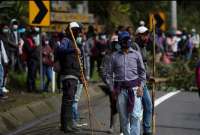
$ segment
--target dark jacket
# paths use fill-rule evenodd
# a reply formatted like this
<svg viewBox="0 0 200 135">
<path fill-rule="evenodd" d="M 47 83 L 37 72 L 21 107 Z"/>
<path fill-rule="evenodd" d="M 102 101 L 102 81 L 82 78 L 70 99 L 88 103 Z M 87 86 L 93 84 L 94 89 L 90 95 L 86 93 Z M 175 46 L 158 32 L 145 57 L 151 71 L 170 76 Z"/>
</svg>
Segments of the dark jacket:
<svg viewBox="0 0 200 135">
<path fill-rule="evenodd" d="M 60 63 L 61 69 L 61 75 L 72 75 L 78 77 L 80 77 L 80 67 L 77 59 L 76 56 L 75 50 L 72 45 L 72 41 L 68 38 L 65 37 L 61 42 L 61 43 L 57 48 L 57 50 L 59 54 L 58 58 Z"/>
<path fill-rule="evenodd" d="M 15 37 L 14 31 L 11 30 L 8 35 L 8 41 L 7 39 L 10 51 L 17 51 L 18 47 L 18 43 L 17 45 L 15 41 L 17 41 L 19 44 L 20 35 L 18 31 L 17 34 L 17 40 Z"/>
</svg>

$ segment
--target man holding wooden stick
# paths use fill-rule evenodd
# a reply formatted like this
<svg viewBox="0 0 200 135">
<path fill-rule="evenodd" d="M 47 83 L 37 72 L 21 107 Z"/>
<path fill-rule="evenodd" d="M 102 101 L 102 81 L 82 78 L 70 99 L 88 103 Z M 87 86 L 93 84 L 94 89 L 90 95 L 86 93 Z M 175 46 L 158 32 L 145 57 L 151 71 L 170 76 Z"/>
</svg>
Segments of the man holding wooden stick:
<svg viewBox="0 0 200 135">
<path fill-rule="evenodd" d="M 81 52 L 80 52 L 79 48 L 74 48 L 73 42 L 73 38 L 71 33 L 70 32 L 71 29 L 74 37 L 76 39 L 80 31 L 80 27 L 78 23 L 76 22 L 71 22 L 68 26 L 66 30 L 66 37 L 63 38 L 60 45 L 57 49 L 58 49 L 60 66 L 60 72 L 62 80 L 63 93 L 61 111 L 61 129 L 64 133 L 68 133 L 75 132 L 79 131 L 78 127 L 77 127 L 73 125 L 72 116 L 72 106 L 73 100 L 77 89 L 78 79 L 79 81 L 81 75 L 80 72 L 80 65 L 78 60 L 77 62 L 77 55 L 80 55 Z"/>
</svg>

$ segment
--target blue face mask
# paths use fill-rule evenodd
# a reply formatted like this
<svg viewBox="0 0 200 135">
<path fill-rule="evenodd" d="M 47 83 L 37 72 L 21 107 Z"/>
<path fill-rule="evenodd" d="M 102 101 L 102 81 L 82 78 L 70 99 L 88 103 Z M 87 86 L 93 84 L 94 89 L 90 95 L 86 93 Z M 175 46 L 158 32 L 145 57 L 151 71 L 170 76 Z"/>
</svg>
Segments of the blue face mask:
<svg viewBox="0 0 200 135">
<path fill-rule="evenodd" d="M 26 29 L 24 28 L 20 29 L 17 31 L 20 33 L 25 33 Z"/>
<path fill-rule="evenodd" d="M 123 40 L 125 41 L 122 40 L 120 44 L 121 46 L 121 48 L 126 49 L 130 48 L 131 46 L 131 40 L 130 39 L 128 40 Z"/>
<path fill-rule="evenodd" d="M 118 52 L 121 48 L 120 43 L 119 45 L 118 42 L 115 46 L 115 48 Z"/>
<path fill-rule="evenodd" d="M 82 37 L 77 37 L 76 40 L 77 44 L 82 44 Z"/>
</svg>

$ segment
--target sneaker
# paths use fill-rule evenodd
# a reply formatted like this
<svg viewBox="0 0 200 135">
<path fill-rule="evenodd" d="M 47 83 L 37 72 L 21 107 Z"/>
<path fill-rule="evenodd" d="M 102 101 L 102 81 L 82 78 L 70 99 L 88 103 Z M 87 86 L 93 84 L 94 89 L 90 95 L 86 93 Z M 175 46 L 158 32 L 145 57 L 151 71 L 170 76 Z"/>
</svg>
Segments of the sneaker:
<svg viewBox="0 0 200 135">
<path fill-rule="evenodd" d="M 72 130 L 79 132 L 81 131 L 80 127 L 76 125 L 74 125 L 70 128 L 72 128 Z"/>
<path fill-rule="evenodd" d="M 8 93 L 9 91 L 9 90 L 5 88 L 7 87 L 3 87 L 3 91 L 4 93 Z"/>
<path fill-rule="evenodd" d="M 123 135 L 123 133 L 120 133 L 120 135 Z"/>
</svg>

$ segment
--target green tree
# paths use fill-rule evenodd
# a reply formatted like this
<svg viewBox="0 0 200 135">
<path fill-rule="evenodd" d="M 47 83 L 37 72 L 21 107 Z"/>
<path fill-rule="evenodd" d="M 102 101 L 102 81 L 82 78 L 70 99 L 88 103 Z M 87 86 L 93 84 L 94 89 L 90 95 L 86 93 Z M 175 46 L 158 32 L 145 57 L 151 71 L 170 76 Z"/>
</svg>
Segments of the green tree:
<svg viewBox="0 0 200 135">
<path fill-rule="evenodd" d="M 3 23 L 9 23 L 11 19 L 15 18 L 16 19 L 20 21 L 20 23 L 24 23 L 25 25 L 28 21 L 28 1 L 1 1 L 0 6 L 1 13 L 0 16 L 0 22 Z"/>
</svg>

